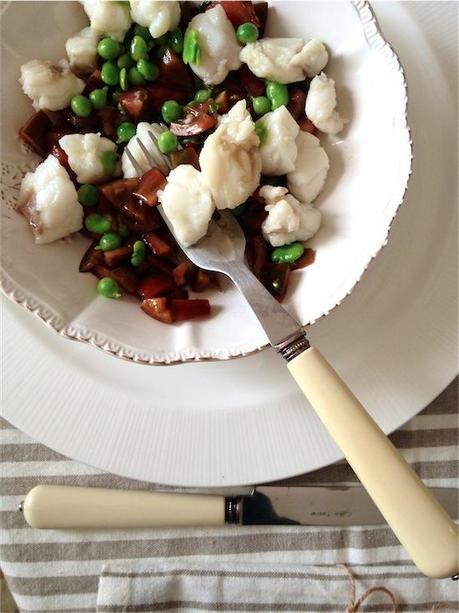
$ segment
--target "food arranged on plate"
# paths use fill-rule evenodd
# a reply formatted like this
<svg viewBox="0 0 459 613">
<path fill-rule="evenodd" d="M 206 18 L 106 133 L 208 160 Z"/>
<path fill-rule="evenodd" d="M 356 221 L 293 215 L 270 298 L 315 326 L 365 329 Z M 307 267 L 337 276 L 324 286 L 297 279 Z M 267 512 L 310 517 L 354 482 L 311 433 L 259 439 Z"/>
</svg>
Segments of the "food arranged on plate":
<svg viewBox="0 0 459 613">
<path fill-rule="evenodd" d="M 263 37 L 269 10 L 267 4 L 244 1 L 204 2 L 200 7 L 190 2 L 143 0 L 120 1 L 86 0 L 82 3 L 91 23 L 65 43 L 67 58 L 58 62 L 31 60 L 22 66 L 20 80 L 24 93 L 30 97 L 36 112 L 19 131 L 20 138 L 43 159 L 34 172 L 27 173 L 22 183 L 17 209 L 28 219 L 37 244 L 46 244 L 79 231 L 92 240 L 80 263 L 80 272 L 91 272 L 98 278 L 97 291 L 107 298 L 118 298 L 124 293 L 139 297 L 146 313 L 160 321 L 171 323 L 210 314 L 209 301 L 188 295 L 218 287 L 218 278 L 187 261 L 156 208 L 160 203 L 179 241 L 188 247 L 205 236 L 211 217 L 224 208 L 233 211 L 247 238 L 247 261 L 252 271 L 279 300 L 283 300 L 291 271 L 314 263 L 314 251 L 303 244 L 319 230 L 322 215 L 313 203 L 325 184 L 330 163 L 319 139 L 322 134 L 336 135 L 345 125 L 337 110 L 334 81 L 323 72 L 329 58 L 325 45 L 317 39 Z M 153 168 L 145 154 L 156 162 Z"/>
</svg>

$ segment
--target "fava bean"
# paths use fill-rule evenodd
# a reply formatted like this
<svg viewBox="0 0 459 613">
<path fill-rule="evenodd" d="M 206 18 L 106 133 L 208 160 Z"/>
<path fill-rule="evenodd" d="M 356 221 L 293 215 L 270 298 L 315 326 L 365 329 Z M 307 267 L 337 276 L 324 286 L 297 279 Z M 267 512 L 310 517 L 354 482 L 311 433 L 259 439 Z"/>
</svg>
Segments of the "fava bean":
<svg viewBox="0 0 459 613">
<path fill-rule="evenodd" d="M 289 96 L 288 89 L 287 85 L 278 83 L 277 82 L 269 81 L 266 88 L 266 94 L 272 105 L 272 110 L 276 110 L 278 108 L 283 105 L 287 106 L 289 101 Z"/>
<path fill-rule="evenodd" d="M 281 246 L 274 249 L 271 254 L 271 260 L 274 262 L 281 263 L 285 264 L 294 262 L 300 258 L 304 253 L 304 248 L 303 244 L 299 242 L 295 242 L 288 245 Z"/>
<path fill-rule="evenodd" d="M 108 215 L 101 215 L 96 213 L 92 213 L 86 217 L 84 223 L 86 229 L 92 232 L 99 234 L 103 234 L 109 232 L 111 228 L 112 222 L 112 218 Z"/>
</svg>

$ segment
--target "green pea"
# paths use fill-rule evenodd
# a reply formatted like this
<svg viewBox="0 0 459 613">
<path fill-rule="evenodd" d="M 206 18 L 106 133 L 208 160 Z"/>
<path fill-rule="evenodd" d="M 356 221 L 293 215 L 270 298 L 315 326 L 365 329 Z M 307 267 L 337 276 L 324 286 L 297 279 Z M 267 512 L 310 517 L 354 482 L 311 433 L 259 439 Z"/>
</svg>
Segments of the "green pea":
<svg viewBox="0 0 459 613">
<path fill-rule="evenodd" d="M 239 41 L 244 44 L 248 43 L 252 43 L 256 41 L 259 37 L 259 33 L 258 29 L 252 22 L 247 22 L 240 25 L 237 29 L 236 35 Z"/>
<path fill-rule="evenodd" d="M 136 135 L 136 127 L 133 123 L 129 122 L 122 122 L 117 128 L 116 132 L 117 134 L 117 143 L 120 144 L 127 142 Z"/>
<path fill-rule="evenodd" d="M 174 152 L 178 146 L 178 141 L 177 136 L 169 131 L 163 131 L 159 136 L 157 140 L 157 144 L 159 149 L 162 153 L 167 154 Z"/>
<path fill-rule="evenodd" d="M 266 97 L 264 96 L 252 97 L 252 105 L 254 110 L 257 115 L 264 115 L 272 110 L 271 101 Z"/>
<path fill-rule="evenodd" d="M 183 60 L 185 64 L 193 63 L 198 64 L 200 60 L 201 56 L 201 50 L 199 44 L 199 32 L 194 29 L 188 29 L 185 34 L 183 46 Z"/>
<path fill-rule="evenodd" d="M 84 184 L 79 187 L 77 192 L 78 200 L 83 206 L 88 207 L 93 207 L 98 203 L 99 197 L 98 189 L 93 185 L 88 184 Z"/>
<path fill-rule="evenodd" d="M 113 299 L 117 299 L 121 297 L 120 289 L 118 284 L 115 280 L 110 277 L 104 277 L 99 280 L 97 286 L 97 290 L 99 294 L 105 297 Z"/>
<path fill-rule="evenodd" d="M 266 140 L 268 133 L 268 132 L 267 128 L 265 124 L 262 120 L 258 120 L 255 124 L 255 131 L 259 138 L 260 142 L 260 144 L 263 144 Z"/>
<path fill-rule="evenodd" d="M 108 85 L 113 86 L 118 85 L 119 81 L 119 77 L 120 71 L 117 65 L 111 61 L 107 61 L 103 63 L 101 70 L 101 75 L 102 81 Z"/>
<path fill-rule="evenodd" d="M 116 59 L 120 55 L 122 48 L 119 42 L 113 39 L 109 38 L 104 38 L 98 43 L 97 50 L 98 54 L 105 60 L 111 60 Z"/>
<path fill-rule="evenodd" d="M 287 85 L 278 83 L 273 81 L 267 81 L 266 94 L 268 98 L 272 104 L 272 110 L 275 110 L 284 104 L 286 107 L 289 101 L 289 96 L 288 89 Z"/>
<path fill-rule="evenodd" d="M 125 53 L 118 57 L 117 61 L 117 65 L 120 70 L 124 68 L 128 69 L 134 65 L 135 63 L 134 61 L 129 54 Z"/>
<path fill-rule="evenodd" d="M 113 175 L 116 169 L 117 161 L 117 154 L 113 151 L 104 151 L 101 156 L 101 160 L 104 170 L 105 175 Z"/>
<path fill-rule="evenodd" d="M 133 253 L 131 257 L 131 264 L 135 267 L 139 266 L 144 260 L 146 251 L 145 244 L 141 240 L 134 242 L 133 249 Z"/>
<path fill-rule="evenodd" d="M 122 91 L 127 91 L 129 87 L 129 83 L 127 69 L 123 67 L 120 71 L 119 77 L 120 87 Z"/>
<path fill-rule="evenodd" d="M 132 85 L 137 86 L 144 85 L 145 81 L 143 77 L 139 72 L 136 66 L 134 66 L 129 69 L 128 73 L 129 81 Z"/>
<path fill-rule="evenodd" d="M 157 66 L 146 59 L 142 59 L 137 62 L 137 69 L 141 76 L 145 78 L 145 80 L 150 81 L 154 81 L 158 78 L 159 74 L 159 70 Z"/>
<path fill-rule="evenodd" d="M 127 238 L 129 234 L 129 230 L 126 225 L 122 222 L 119 222 L 118 225 L 118 234 L 123 238 Z"/>
<path fill-rule="evenodd" d="M 135 35 L 131 42 L 130 49 L 130 53 L 133 60 L 138 61 L 147 57 L 148 53 L 147 43 L 141 36 Z"/>
<path fill-rule="evenodd" d="M 275 248 L 271 254 L 271 260 L 274 262 L 287 264 L 292 263 L 301 258 L 304 252 L 304 248 L 303 244 L 299 242 L 295 242 L 284 246 Z"/>
<path fill-rule="evenodd" d="M 242 204 L 234 208 L 232 211 L 233 214 L 238 217 L 242 215 L 246 209 L 247 207 L 246 203 L 242 203 Z"/>
<path fill-rule="evenodd" d="M 140 25 L 139 24 L 135 24 L 133 32 L 134 36 L 138 36 L 142 38 L 146 43 L 149 43 L 153 41 L 153 38 L 148 28 Z"/>
<path fill-rule="evenodd" d="M 116 249 L 121 246 L 122 242 L 121 238 L 118 234 L 114 233 L 106 233 L 100 238 L 99 243 L 96 249 L 104 252 L 109 251 Z"/>
<path fill-rule="evenodd" d="M 171 123 L 178 120 L 182 115 L 183 111 L 183 107 L 179 103 L 174 100 L 169 100 L 164 102 L 161 109 L 161 113 L 163 118 L 166 123 Z"/>
<path fill-rule="evenodd" d="M 73 112 L 76 116 L 84 118 L 87 117 L 91 114 L 92 110 L 92 105 L 89 99 L 82 95 L 77 95 L 72 97 L 70 105 Z"/>
<path fill-rule="evenodd" d="M 103 108 L 107 105 L 107 89 L 96 89 L 89 93 L 89 99 L 96 110 L 99 110 Z"/>
<path fill-rule="evenodd" d="M 170 43 L 172 48 L 175 53 L 180 54 L 182 53 L 183 49 L 183 35 L 180 29 L 176 27 L 170 34 Z"/>
<path fill-rule="evenodd" d="M 211 90 L 207 89 L 201 89 L 196 92 L 196 93 L 194 97 L 194 100 L 200 103 L 206 102 L 211 96 Z"/>
<path fill-rule="evenodd" d="M 85 218 L 84 224 L 86 229 L 92 232 L 99 234 L 103 234 L 109 232 L 111 228 L 112 220 L 109 215 L 101 215 L 96 213 L 92 213 Z"/>
</svg>

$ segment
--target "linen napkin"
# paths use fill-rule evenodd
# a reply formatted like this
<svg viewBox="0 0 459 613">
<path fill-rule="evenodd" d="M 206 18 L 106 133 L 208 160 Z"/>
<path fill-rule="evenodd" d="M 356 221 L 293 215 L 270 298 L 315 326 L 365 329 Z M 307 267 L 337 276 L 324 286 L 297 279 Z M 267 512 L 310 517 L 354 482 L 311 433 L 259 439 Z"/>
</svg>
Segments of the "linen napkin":
<svg viewBox="0 0 459 613">
<path fill-rule="evenodd" d="M 365 611 L 413 611 L 458 610 L 457 584 L 449 580 L 429 580 L 418 573 L 387 526 L 339 528 L 309 527 L 229 527 L 210 529 L 112 531 L 69 531 L 35 530 L 28 527 L 16 506 L 37 483 L 144 489 L 152 489 L 152 484 L 124 479 L 67 459 L 31 439 L 3 420 L 1 424 L 2 466 L 0 484 L 0 566 L 20 612 L 72 613 L 132 611 Z M 435 487 L 458 487 L 458 429 L 457 384 L 456 380 L 428 408 L 390 437 L 428 485 Z M 356 477 L 346 463 L 342 462 L 289 481 L 298 484 L 357 485 Z"/>
</svg>

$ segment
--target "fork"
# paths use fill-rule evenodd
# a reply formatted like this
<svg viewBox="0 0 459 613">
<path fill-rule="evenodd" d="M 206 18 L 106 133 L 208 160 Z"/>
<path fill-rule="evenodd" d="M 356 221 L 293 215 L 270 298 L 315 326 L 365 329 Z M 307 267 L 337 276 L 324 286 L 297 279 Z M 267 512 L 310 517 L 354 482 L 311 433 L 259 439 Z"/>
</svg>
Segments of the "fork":
<svg viewBox="0 0 459 613">
<path fill-rule="evenodd" d="M 162 206 L 158 205 L 158 210 L 183 251 L 193 263 L 204 269 L 225 274 L 234 282 L 266 333 L 271 345 L 287 363 L 287 367 L 293 377 L 392 529 L 420 571 L 431 577 L 455 576 L 459 571 L 458 551 L 459 539 L 456 525 L 409 465 L 369 415 L 361 404 L 318 350 L 310 345 L 304 328 L 266 289 L 244 263 L 245 236 L 234 216 L 229 211 L 220 211 L 210 222 L 207 235 L 192 247 L 184 247 L 175 235 L 173 227 L 164 212 Z M 154 159 L 141 140 L 137 139 L 140 148 L 149 162 L 154 166 Z M 127 147 L 126 152 L 137 173 L 143 170 Z"/>
</svg>

